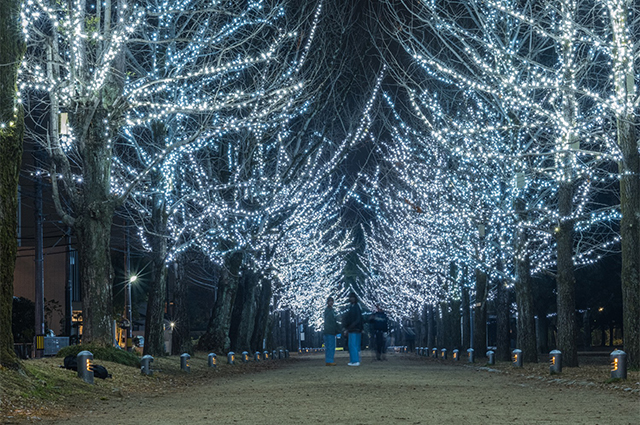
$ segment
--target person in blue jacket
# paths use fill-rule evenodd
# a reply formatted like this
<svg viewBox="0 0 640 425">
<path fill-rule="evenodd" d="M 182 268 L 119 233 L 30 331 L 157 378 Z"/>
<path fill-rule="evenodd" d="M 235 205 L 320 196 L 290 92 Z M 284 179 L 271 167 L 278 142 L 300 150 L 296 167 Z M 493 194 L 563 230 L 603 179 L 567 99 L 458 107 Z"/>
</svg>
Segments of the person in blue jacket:
<svg viewBox="0 0 640 425">
<path fill-rule="evenodd" d="M 343 333 L 348 335 L 348 342 L 350 361 L 347 365 L 351 366 L 360 366 L 360 354 L 361 336 L 363 329 L 362 311 L 358 303 L 358 299 L 355 292 L 350 292 L 349 297 L 350 307 L 344 315 L 342 322 L 344 328 Z"/>
</svg>

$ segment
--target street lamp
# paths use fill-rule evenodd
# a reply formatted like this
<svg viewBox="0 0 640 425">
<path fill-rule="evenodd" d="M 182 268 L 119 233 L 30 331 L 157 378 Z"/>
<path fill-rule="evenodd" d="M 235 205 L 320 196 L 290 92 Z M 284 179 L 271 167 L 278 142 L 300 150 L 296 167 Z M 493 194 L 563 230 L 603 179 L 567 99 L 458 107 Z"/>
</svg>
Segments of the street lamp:
<svg viewBox="0 0 640 425">
<path fill-rule="evenodd" d="M 126 318 L 129 323 L 129 326 L 127 330 L 127 336 L 126 347 L 127 351 L 132 351 L 133 342 L 132 337 L 132 330 L 133 326 L 132 317 L 132 302 L 131 287 L 133 283 L 137 280 L 138 276 L 134 274 L 135 275 L 131 275 L 127 281 L 126 300 Z"/>
</svg>

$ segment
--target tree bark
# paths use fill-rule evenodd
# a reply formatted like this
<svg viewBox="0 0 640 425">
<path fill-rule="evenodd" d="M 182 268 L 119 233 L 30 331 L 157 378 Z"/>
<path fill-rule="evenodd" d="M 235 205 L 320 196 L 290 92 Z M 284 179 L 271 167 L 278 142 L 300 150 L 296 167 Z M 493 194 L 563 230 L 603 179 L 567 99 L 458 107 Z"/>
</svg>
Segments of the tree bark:
<svg viewBox="0 0 640 425">
<path fill-rule="evenodd" d="M 429 304 L 427 311 L 427 348 L 431 348 L 435 346 L 435 313 L 433 305 Z"/>
<path fill-rule="evenodd" d="M 461 334 L 461 317 L 460 313 L 461 307 L 461 302 L 458 300 L 450 301 L 451 309 L 449 321 L 450 322 L 449 331 L 450 336 L 447 347 L 450 350 L 456 349 L 461 347 L 461 343 L 462 339 Z"/>
<path fill-rule="evenodd" d="M 516 302 L 518 307 L 517 328 L 517 346 L 523 353 L 523 361 L 528 362 L 537 362 L 535 323 L 533 309 L 532 282 L 530 272 L 530 261 L 528 255 L 523 258 L 516 258 L 516 281 L 515 285 L 516 295 Z"/>
<path fill-rule="evenodd" d="M 462 298 L 461 302 L 462 316 L 462 338 L 461 349 L 465 350 L 471 347 L 471 330 L 470 303 L 469 288 L 463 284 L 462 289 Z"/>
<path fill-rule="evenodd" d="M 509 290 L 503 281 L 499 281 L 497 287 L 496 301 L 497 305 L 496 310 L 496 359 L 502 361 L 509 361 L 510 357 L 510 342 L 511 338 L 510 333 L 510 313 Z"/>
<path fill-rule="evenodd" d="M 20 365 L 13 346 L 12 321 L 14 271 L 17 252 L 18 179 L 22 160 L 24 125 L 22 108 L 16 101 L 17 83 L 17 73 L 24 54 L 25 47 L 19 20 L 22 0 L 0 0 L 0 65 L 0 122 L 7 126 L 0 129 L 0 366 L 16 369 Z"/>
<path fill-rule="evenodd" d="M 444 348 L 445 340 L 445 332 L 446 334 L 444 323 L 444 317 L 446 313 L 446 308 L 447 304 L 445 302 L 441 302 L 438 306 L 435 311 L 436 317 L 436 330 L 435 341 L 437 348 Z"/>
<path fill-rule="evenodd" d="M 537 315 L 538 318 L 537 323 L 537 344 L 539 353 L 544 354 L 549 352 L 548 338 L 549 330 L 549 321 L 546 315 L 546 311 L 539 311 Z"/>
<path fill-rule="evenodd" d="M 113 311 L 112 296 L 113 273 L 110 249 L 111 231 L 116 201 L 111 194 L 111 169 L 112 147 L 105 139 L 107 114 L 103 108 L 95 109 L 90 106 L 87 110 L 79 111 L 75 117 L 77 127 L 81 128 L 82 123 L 90 123 L 81 151 L 82 159 L 83 178 L 81 186 L 75 186 L 72 176 L 64 176 L 65 184 L 68 192 L 76 191 L 71 196 L 74 200 L 75 219 L 70 219 L 60 204 L 60 199 L 56 199 L 57 183 L 53 185 L 56 208 L 68 225 L 72 226 L 77 237 L 78 247 L 79 275 L 82 287 L 83 305 L 83 329 L 82 342 L 109 346 L 113 345 L 112 322 Z"/>
<path fill-rule="evenodd" d="M 165 262 L 167 253 L 167 216 L 165 210 L 164 194 L 155 193 L 152 198 L 152 204 L 151 230 L 149 237 L 151 248 L 151 286 L 149 291 L 146 314 L 144 354 L 155 356 L 165 355 L 166 351 L 164 341 L 164 316 L 166 300 L 166 285 L 168 270 Z"/>
<path fill-rule="evenodd" d="M 246 295 L 246 288 L 248 283 L 248 279 L 247 269 L 240 270 L 242 274 L 238 280 L 238 285 L 234 304 L 232 310 L 229 332 L 230 346 L 230 350 L 236 352 L 240 352 L 238 344 L 238 332 L 242 318 Z"/>
<path fill-rule="evenodd" d="M 558 208 L 561 219 L 556 232 L 557 250 L 557 327 L 558 331 L 557 342 L 557 347 L 563 354 L 563 365 L 569 367 L 578 367 L 577 346 L 577 330 L 575 310 L 575 281 L 573 259 L 573 220 L 562 218 L 571 216 L 573 194 L 572 183 L 562 183 L 559 189 L 558 202 Z"/>
<path fill-rule="evenodd" d="M 243 299 L 242 313 L 238 329 L 237 345 L 241 351 L 242 350 L 251 351 L 252 347 L 251 341 L 256 321 L 260 292 L 258 286 L 259 280 L 259 276 L 255 273 L 251 271 L 247 271 L 245 290 L 245 295 Z"/>
<path fill-rule="evenodd" d="M 487 338 L 486 328 L 487 320 L 487 296 L 488 292 L 487 277 L 486 273 L 476 269 L 476 297 L 474 307 L 474 318 L 473 325 L 474 329 L 473 336 L 474 340 L 473 345 L 475 352 L 479 355 L 483 355 L 487 350 L 486 338 Z"/>
<path fill-rule="evenodd" d="M 266 333 L 269 328 L 269 311 L 272 292 L 271 289 L 271 282 L 266 279 L 262 279 L 262 284 L 259 293 L 259 302 L 256 313 L 253 331 L 251 338 L 251 348 L 254 350 L 262 350 L 263 343 Z"/>
<path fill-rule="evenodd" d="M 82 343 L 92 342 L 100 345 L 109 346 L 113 344 L 112 326 L 111 322 L 113 314 L 112 301 L 112 288 L 113 274 L 110 251 L 110 234 L 112 221 L 113 209 L 104 204 L 103 208 L 96 206 L 95 216 L 90 209 L 77 219 L 75 229 L 78 242 L 79 272 L 83 297 L 83 326 Z"/>
<path fill-rule="evenodd" d="M 210 325 L 206 332 L 200 339 L 198 345 L 198 349 L 206 351 L 209 350 L 225 353 L 229 351 L 230 347 L 229 331 L 231 322 L 231 315 L 238 287 L 238 274 L 242 261 L 242 252 L 234 252 L 225 259 L 225 263 L 222 269 L 218 285 L 217 296 Z"/>
<path fill-rule="evenodd" d="M 184 271 L 184 267 L 180 262 L 180 256 L 174 264 L 173 295 L 173 300 L 174 304 L 173 313 L 171 320 L 175 325 L 172 332 L 172 354 L 176 355 L 184 353 L 193 353 L 193 347 L 190 336 L 190 326 L 188 312 L 188 298 L 187 284 Z"/>
<path fill-rule="evenodd" d="M 633 28 L 629 28 L 632 21 L 629 6 L 633 2 L 620 2 L 619 7 L 609 9 L 613 40 L 613 76 L 616 95 L 624 104 L 616 112 L 618 145 L 622 155 L 622 160 L 619 164 L 620 180 L 620 206 L 622 216 L 620 226 L 622 261 L 621 279 L 623 312 L 624 350 L 627 354 L 627 363 L 630 368 L 640 368 L 640 198 L 640 155 L 638 150 L 637 121 L 637 105 L 634 110 L 633 104 L 637 95 L 634 83 L 636 77 L 633 70 L 638 68 L 633 62 L 634 43 L 638 41 L 633 39 Z"/>
</svg>

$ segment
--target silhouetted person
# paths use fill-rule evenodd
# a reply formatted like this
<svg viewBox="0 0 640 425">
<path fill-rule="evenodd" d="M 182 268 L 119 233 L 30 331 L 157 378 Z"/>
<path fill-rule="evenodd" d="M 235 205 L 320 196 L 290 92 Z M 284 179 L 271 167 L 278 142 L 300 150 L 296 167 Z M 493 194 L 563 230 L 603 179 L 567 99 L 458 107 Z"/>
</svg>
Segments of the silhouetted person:
<svg viewBox="0 0 640 425">
<path fill-rule="evenodd" d="M 380 305 L 376 304 L 376 311 L 370 316 L 371 327 L 373 335 L 376 353 L 376 359 L 381 360 L 386 359 L 385 353 L 386 349 L 386 340 L 388 329 L 388 319 L 386 314 L 383 310 Z"/>
<path fill-rule="evenodd" d="M 339 325 L 336 319 L 335 312 L 333 308 L 334 300 L 332 297 L 328 297 L 327 302 L 327 306 L 324 311 L 324 325 L 323 336 L 325 347 L 325 361 L 326 366 L 335 366 L 336 364 L 334 360 L 336 345 L 336 336 L 339 332 Z"/>
<path fill-rule="evenodd" d="M 362 312 L 358 302 L 357 295 L 352 291 L 349 296 L 350 307 L 343 317 L 343 321 L 344 333 L 348 335 L 348 342 L 350 361 L 347 365 L 351 366 L 360 366 L 360 353 L 361 335 L 363 328 Z"/>
</svg>

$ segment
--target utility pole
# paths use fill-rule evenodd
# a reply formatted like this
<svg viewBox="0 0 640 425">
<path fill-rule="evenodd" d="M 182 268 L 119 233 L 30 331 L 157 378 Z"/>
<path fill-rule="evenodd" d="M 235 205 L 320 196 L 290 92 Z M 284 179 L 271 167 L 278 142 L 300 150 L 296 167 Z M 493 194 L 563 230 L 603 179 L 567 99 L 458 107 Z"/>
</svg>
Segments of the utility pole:
<svg viewBox="0 0 640 425">
<path fill-rule="evenodd" d="M 38 152 L 36 152 L 35 163 L 36 161 L 36 172 L 34 184 L 35 194 L 34 204 L 35 224 L 35 245 L 34 249 L 35 253 L 35 334 L 36 338 L 35 351 L 35 358 L 41 358 L 44 354 L 45 319 L 44 314 L 44 274 L 43 251 L 43 224 L 44 220 L 43 215 L 42 186 L 42 175 L 40 171 L 40 164 Z"/>
<path fill-rule="evenodd" d="M 133 346 L 132 333 L 132 305 L 131 286 L 138 276 L 131 275 L 130 266 L 130 242 L 129 227 L 125 221 L 125 276 L 126 280 L 125 303 L 125 313 L 128 324 L 126 331 L 126 347 L 127 351 L 132 351 Z"/>
<path fill-rule="evenodd" d="M 67 234 L 66 263 L 65 270 L 66 274 L 65 297 L 65 315 L 64 313 L 65 321 L 64 332 L 68 337 L 72 337 L 72 327 L 73 305 L 72 307 L 73 295 L 72 257 L 71 248 L 71 229 L 67 227 Z"/>
</svg>

